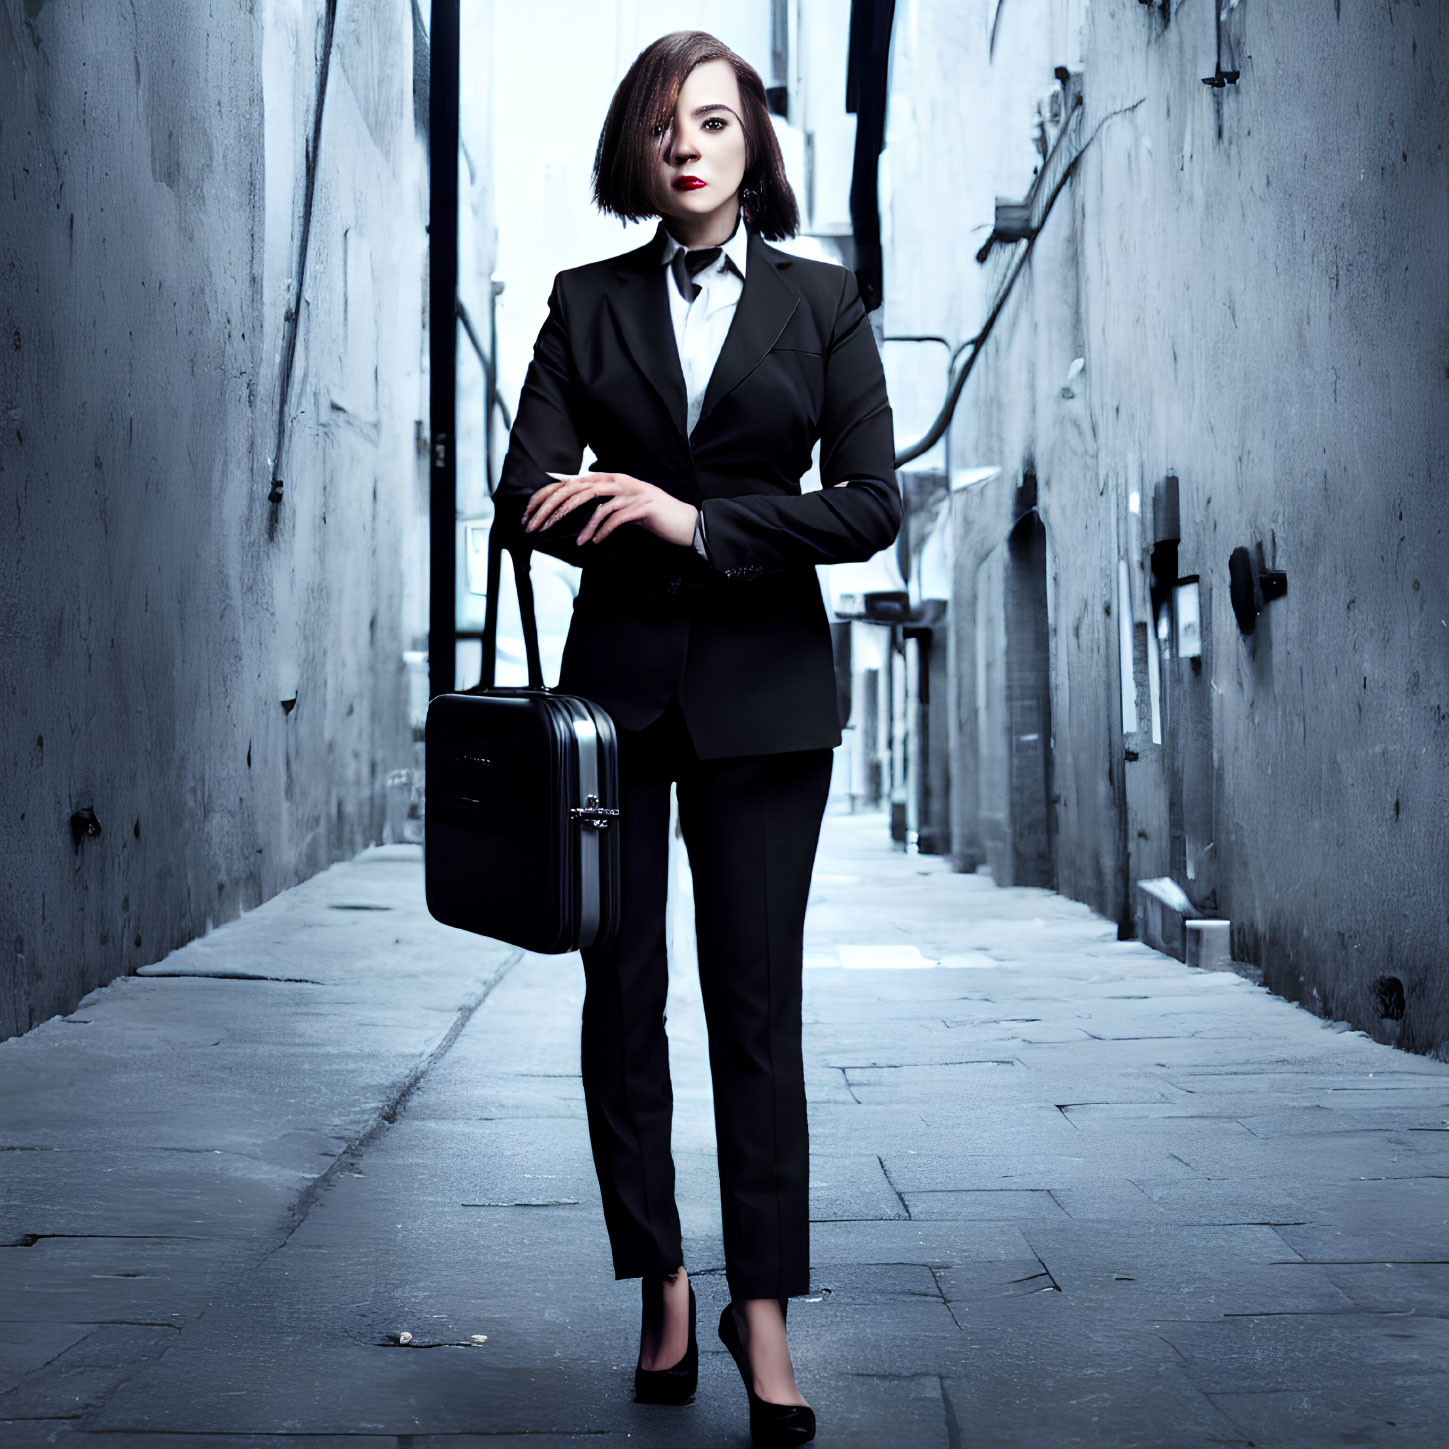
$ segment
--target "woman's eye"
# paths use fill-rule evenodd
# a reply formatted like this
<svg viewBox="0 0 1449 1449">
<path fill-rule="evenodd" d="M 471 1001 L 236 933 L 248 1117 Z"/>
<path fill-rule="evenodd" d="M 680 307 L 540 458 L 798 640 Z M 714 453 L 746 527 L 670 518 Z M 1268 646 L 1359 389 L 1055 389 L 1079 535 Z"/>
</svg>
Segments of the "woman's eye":
<svg viewBox="0 0 1449 1449">
<path fill-rule="evenodd" d="M 721 117 L 710 117 L 703 123 L 706 128 L 717 124 L 720 129 L 728 128 L 728 121 Z"/>
</svg>

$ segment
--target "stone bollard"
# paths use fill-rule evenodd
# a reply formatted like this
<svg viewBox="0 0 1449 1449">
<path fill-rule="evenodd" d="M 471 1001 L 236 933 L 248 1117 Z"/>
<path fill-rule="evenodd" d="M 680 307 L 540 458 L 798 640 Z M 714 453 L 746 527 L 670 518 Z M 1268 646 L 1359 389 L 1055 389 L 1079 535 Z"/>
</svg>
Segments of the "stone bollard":
<svg viewBox="0 0 1449 1449">
<path fill-rule="evenodd" d="M 1186 962 L 1189 966 L 1211 970 L 1230 969 L 1232 961 L 1230 935 L 1231 922 L 1227 920 L 1195 919 L 1185 922 Z"/>
<path fill-rule="evenodd" d="M 396 769 L 389 772 L 386 778 L 385 813 L 383 844 L 402 844 L 407 838 L 407 822 L 412 792 L 412 771 L 405 769 Z"/>
</svg>

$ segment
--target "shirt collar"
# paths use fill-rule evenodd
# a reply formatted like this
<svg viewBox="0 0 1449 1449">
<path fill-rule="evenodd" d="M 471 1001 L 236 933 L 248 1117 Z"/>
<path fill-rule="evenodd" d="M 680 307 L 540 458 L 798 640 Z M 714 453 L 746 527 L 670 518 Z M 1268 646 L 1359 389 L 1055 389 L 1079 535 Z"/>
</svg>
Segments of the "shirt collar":
<svg viewBox="0 0 1449 1449">
<path fill-rule="evenodd" d="M 733 263 L 742 279 L 745 275 L 748 244 L 748 235 L 741 212 L 731 237 L 722 245 L 723 255 Z M 659 229 L 664 239 L 661 258 L 662 265 L 669 266 L 676 252 L 689 249 L 682 246 L 660 219 Z"/>
</svg>

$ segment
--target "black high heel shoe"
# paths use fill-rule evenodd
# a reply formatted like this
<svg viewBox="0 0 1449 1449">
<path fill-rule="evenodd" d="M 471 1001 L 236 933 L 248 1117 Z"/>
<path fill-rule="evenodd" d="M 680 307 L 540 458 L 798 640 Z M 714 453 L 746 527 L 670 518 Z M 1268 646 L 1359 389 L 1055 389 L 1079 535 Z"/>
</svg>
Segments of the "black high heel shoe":
<svg viewBox="0 0 1449 1449">
<path fill-rule="evenodd" d="M 698 1350 L 696 1332 L 696 1301 L 692 1282 L 689 1286 L 689 1329 L 688 1344 L 684 1355 L 675 1365 L 662 1369 L 648 1370 L 636 1364 L 635 1377 L 635 1396 L 637 1401 L 658 1404 L 678 1405 L 688 1403 L 696 1393 L 698 1376 Z M 649 1280 L 641 1279 L 641 1295 L 645 1300 L 645 1312 L 648 1308 Z"/>
<path fill-rule="evenodd" d="M 756 1449 L 782 1449 L 807 1443 L 815 1437 L 816 1423 L 813 1409 L 806 1405 L 780 1404 L 760 1399 L 754 1391 L 752 1374 L 735 1319 L 731 1302 L 727 1303 L 722 1313 L 719 1326 L 719 1337 L 733 1357 L 744 1383 L 748 1398 L 752 1442 Z M 786 1310 L 787 1300 L 781 1299 L 782 1315 Z"/>
</svg>

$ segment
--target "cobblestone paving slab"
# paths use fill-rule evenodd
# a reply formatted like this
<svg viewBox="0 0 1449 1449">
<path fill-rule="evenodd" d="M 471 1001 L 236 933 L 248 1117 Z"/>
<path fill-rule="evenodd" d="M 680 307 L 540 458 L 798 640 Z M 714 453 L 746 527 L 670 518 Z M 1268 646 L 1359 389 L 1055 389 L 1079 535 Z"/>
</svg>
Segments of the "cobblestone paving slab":
<svg viewBox="0 0 1449 1449">
<path fill-rule="evenodd" d="M 745 1445 L 745 1394 L 714 1330 L 725 1295 L 705 1032 L 691 948 L 687 860 L 676 846 L 670 1004 L 678 1197 L 700 1312 L 701 1384 L 695 1404 L 670 1410 L 630 1402 L 639 1287 L 614 1282 L 593 1173 L 577 1061 L 582 974 L 576 957 L 523 957 L 433 925 L 423 911 L 417 850 L 370 851 L 169 958 L 150 980 L 128 978 L 0 1050 L 0 1090 L 6 1092 L 0 1246 L 0 1443 L 172 1448 L 340 1446 Z M 789 1312 L 798 1378 L 820 1417 L 822 1445 L 960 1447 L 1439 1445 L 1449 1405 L 1449 1065 L 1403 1055 L 1279 1000 L 1233 972 L 1197 972 L 1128 941 L 1084 908 L 1038 890 L 1007 890 L 890 848 L 883 817 L 828 816 L 807 926 L 806 1050 L 812 1145 L 812 1286 Z"/>
</svg>

